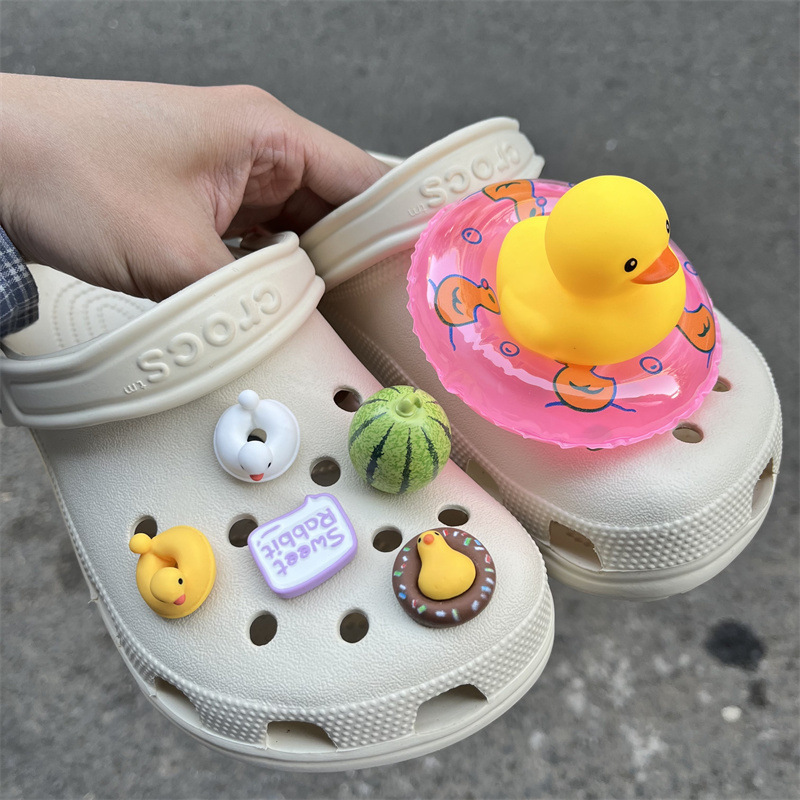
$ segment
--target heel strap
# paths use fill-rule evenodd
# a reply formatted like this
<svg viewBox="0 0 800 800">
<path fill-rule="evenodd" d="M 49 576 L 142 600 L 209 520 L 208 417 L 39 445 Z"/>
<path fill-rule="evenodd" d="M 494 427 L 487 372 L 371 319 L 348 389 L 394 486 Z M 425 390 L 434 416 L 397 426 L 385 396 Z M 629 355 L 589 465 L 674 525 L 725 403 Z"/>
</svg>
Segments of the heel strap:
<svg viewBox="0 0 800 800">
<path fill-rule="evenodd" d="M 522 177 L 537 178 L 544 163 L 524 134 L 519 133 L 518 121 L 508 118 L 495 118 L 471 125 L 429 146 L 397 166 L 365 192 L 339 208 L 308 230 L 301 238 L 301 245 L 330 289 L 390 255 L 412 247 L 432 216 L 445 205 L 460 199 L 490 183 Z"/>
<path fill-rule="evenodd" d="M 210 393 L 251 369 L 293 335 L 316 308 L 324 287 L 293 233 L 277 235 L 270 245 L 222 268 L 171 297 L 114 331 L 83 344 L 47 356 L 20 357 L 6 349 L 7 358 L 0 358 L 0 406 L 3 424 L 43 428 L 74 428 L 144 416 L 177 407 Z"/>
</svg>

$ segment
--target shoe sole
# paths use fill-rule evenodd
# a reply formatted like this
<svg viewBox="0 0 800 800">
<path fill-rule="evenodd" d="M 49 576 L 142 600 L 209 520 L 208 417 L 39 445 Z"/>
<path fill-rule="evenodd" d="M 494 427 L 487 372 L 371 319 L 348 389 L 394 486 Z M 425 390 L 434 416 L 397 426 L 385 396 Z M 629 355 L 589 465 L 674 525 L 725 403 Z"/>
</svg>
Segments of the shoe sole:
<svg viewBox="0 0 800 800">
<path fill-rule="evenodd" d="M 555 628 L 551 612 L 545 642 L 537 656 L 513 682 L 505 686 L 501 694 L 494 697 L 491 712 L 473 705 L 475 700 L 467 700 L 461 713 L 462 701 L 456 698 L 439 707 L 430 732 L 360 748 L 356 751 L 344 749 L 331 753 L 325 743 L 300 735 L 294 752 L 252 746 L 221 737 L 198 725 L 197 712 L 188 700 L 179 693 L 166 691 L 160 694 L 138 674 L 122 648 L 118 646 L 121 656 L 143 693 L 155 708 L 194 739 L 218 752 L 258 766 L 277 768 L 284 771 L 326 773 L 383 766 L 423 756 L 456 743 L 480 731 L 507 711 L 527 693 L 541 676 L 552 651 Z M 301 748 L 304 742 L 316 743 L 323 753 Z"/>
<path fill-rule="evenodd" d="M 537 542 L 547 565 L 549 576 L 573 588 L 586 593 L 603 596 L 612 596 L 629 600 L 654 601 L 687 592 L 708 581 L 725 569 L 748 545 L 762 525 L 767 515 L 774 491 L 774 475 L 770 474 L 768 494 L 764 495 L 763 507 L 750 523 L 737 531 L 722 545 L 703 557 L 693 562 L 653 572 L 643 571 L 618 572 L 608 571 L 593 573 L 577 566 L 548 544 Z"/>
</svg>

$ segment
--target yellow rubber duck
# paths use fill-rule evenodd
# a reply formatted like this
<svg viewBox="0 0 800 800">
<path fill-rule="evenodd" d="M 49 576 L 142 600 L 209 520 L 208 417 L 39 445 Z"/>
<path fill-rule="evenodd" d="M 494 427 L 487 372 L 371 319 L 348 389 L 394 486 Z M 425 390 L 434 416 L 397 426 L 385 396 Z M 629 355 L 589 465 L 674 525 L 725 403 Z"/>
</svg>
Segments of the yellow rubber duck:
<svg viewBox="0 0 800 800">
<path fill-rule="evenodd" d="M 424 595 L 432 600 L 448 600 L 461 594 L 469 589 L 476 577 L 476 567 L 469 557 L 451 547 L 439 532 L 430 530 L 418 537 L 417 547 L 422 565 L 417 582 L 418 588 Z"/>
<path fill-rule="evenodd" d="M 640 355 L 665 338 L 678 322 L 684 308 L 686 289 L 684 272 L 669 245 L 670 224 L 664 205 L 650 189 L 635 180 L 617 176 L 598 176 L 574 185 L 558 200 L 549 216 L 531 217 L 516 224 L 505 237 L 498 257 L 497 286 L 502 319 L 511 336 L 524 347 L 566 364 L 599 365 L 615 363 Z"/>
<path fill-rule="evenodd" d="M 136 533 L 129 543 L 130 551 L 140 555 L 136 572 L 136 582 L 141 595 L 150 608 L 163 617 L 170 618 L 185 617 L 194 611 L 205 601 L 215 582 L 216 568 L 214 554 L 206 537 L 198 530 L 188 526 L 175 526 L 153 537 L 143 533 Z"/>
</svg>

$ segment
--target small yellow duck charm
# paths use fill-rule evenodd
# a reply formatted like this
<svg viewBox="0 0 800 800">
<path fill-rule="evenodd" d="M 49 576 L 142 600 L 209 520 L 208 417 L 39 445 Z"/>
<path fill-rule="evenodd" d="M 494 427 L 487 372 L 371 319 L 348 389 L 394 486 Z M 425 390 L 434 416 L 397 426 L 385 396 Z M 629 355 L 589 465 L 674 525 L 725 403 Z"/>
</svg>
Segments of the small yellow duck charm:
<svg viewBox="0 0 800 800">
<path fill-rule="evenodd" d="M 207 538 L 197 529 L 187 526 L 175 526 L 153 537 L 143 533 L 135 533 L 129 544 L 130 551 L 140 555 L 137 566 L 136 577 L 137 586 L 143 598 L 153 611 L 166 618 L 178 618 L 188 616 L 203 603 L 212 589 L 216 575 L 216 566 L 213 552 Z"/>
<path fill-rule="evenodd" d="M 432 600 L 447 600 L 466 592 L 474 582 L 476 575 L 475 565 L 469 557 L 451 548 L 439 532 L 430 530 L 418 537 L 417 547 L 421 562 L 421 567 L 417 583 L 419 589 L 424 595 Z"/>
<path fill-rule="evenodd" d="M 599 176 L 574 185 L 559 199 L 550 215 L 527 218 L 515 225 L 505 237 L 498 257 L 497 286 L 502 319 L 510 334 L 524 347 L 565 364 L 598 365 L 617 363 L 641 354 L 665 338 L 677 323 L 684 309 L 686 291 L 685 276 L 669 244 L 670 224 L 664 205 L 650 189 L 635 180 L 617 176 Z"/>
</svg>

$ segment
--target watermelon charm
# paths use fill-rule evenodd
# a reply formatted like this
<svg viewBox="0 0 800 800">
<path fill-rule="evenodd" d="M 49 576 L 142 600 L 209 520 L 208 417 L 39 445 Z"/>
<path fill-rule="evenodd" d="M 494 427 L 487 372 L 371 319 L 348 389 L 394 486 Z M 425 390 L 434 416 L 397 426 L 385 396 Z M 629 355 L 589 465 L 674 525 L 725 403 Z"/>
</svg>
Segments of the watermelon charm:
<svg viewBox="0 0 800 800">
<path fill-rule="evenodd" d="M 366 400 L 354 415 L 349 434 L 349 454 L 354 467 L 370 486 L 387 493 L 400 494 L 417 490 L 428 484 L 437 476 L 449 457 L 451 445 L 451 430 L 446 414 L 434 398 L 425 392 L 409 386 L 392 386 L 381 390 Z"/>
</svg>

